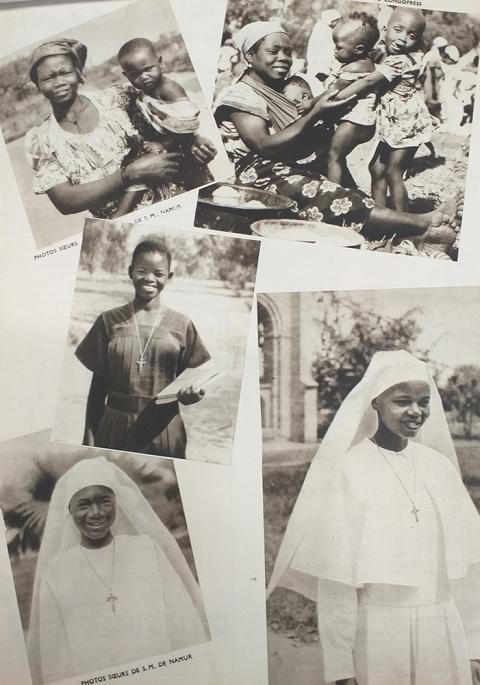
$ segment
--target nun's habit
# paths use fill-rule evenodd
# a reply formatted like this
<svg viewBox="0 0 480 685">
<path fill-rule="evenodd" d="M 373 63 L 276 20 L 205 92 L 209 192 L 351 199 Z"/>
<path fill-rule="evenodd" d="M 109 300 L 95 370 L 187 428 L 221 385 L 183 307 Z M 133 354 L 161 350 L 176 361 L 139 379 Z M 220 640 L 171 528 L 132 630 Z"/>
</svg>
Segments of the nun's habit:
<svg viewBox="0 0 480 685">
<path fill-rule="evenodd" d="M 41 684 L 81 675 L 208 641 L 208 630 L 199 589 L 174 538 L 160 521 L 135 484 L 122 470 L 102 457 L 81 460 L 60 478 L 53 493 L 37 564 L 28 639 L 28 651 L 34 683 Z M 101 485 L 109 488 L 115 493 L 116 517 L 111 530 L 114 541 L 100 549 L 87 549 L 80 545 L 80 535 L 69 512 L 69 503 L 76 492 L 90 485 Z"/>
<path fill-rule="evenodd" d="M 278 585 L 290 588 L 316 601 L 326 682 L 355 677 L 359 685 L 472 685 L 469 660 L 480 657 L 480 518 L 458 474 L 458 464 L 438 391 L 426 365 L 403 350 L 375 354 L 361 382 L 351 391 L 339 409 L 312 462 L 286 531 L 269 585 L 270 592 Z M 377 430 L 377 416 L 370 403 L 391 386 L 408 381 L 426 381 L 430 387 L 430 416 L 416 436 L 401 453 L 382 449 L 370 440 Z"/>
</svg>

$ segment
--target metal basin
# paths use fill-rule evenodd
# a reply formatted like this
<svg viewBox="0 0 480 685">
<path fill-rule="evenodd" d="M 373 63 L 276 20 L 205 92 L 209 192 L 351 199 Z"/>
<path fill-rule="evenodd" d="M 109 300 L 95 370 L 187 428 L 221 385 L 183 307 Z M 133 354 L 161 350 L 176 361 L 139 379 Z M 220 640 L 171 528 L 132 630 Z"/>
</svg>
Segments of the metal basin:
<svg viewBox="0 0 480 685">
<path fill-rule="evenodd" d="M 334 226 L 318 222 L 314 222 L 298 220 L 280 219 L 273 220 L 268 219 L 254 222 L 251 227 L 253 234 L 262 237 L 289 240 L 297 240 L 305 242 L 319 243 L 331 246 L 358 248 L 365 242 L 365 238 L 352 229 Z"/>
<path fill-rule="evenodd" d="M 196 214 L 194 222 L 196 226 L 211 228 L 218 230 L 251 234 L 251 224 L 261 219 L 273 219 L 288 216 L 290 208 L 294 205 L 292 200 L 286 197 L 269 192 L 227 183 L 217 183 L 202 189 L 199 194 Z M 220 188 L 232 189 L 238 194 L 234 200 L 213 197 L 213 192 Z M 252 201 L 259 202 L 264 206 L 251 207 L 245 204 Z"/>
</svg>

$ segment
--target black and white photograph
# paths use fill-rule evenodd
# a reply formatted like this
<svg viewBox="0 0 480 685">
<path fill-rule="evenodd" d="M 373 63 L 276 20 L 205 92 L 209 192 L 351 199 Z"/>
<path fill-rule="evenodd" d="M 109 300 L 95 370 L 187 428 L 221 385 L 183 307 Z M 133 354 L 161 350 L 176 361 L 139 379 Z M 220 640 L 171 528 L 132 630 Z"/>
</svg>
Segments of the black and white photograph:
<svg viewBox="0 0 480 685">
<path fill-rule="evenodd" d="M 478 461 L 480 442 L 480 337 L 477 324 L 480 295 L 479 287 L 382 290 L 267 293 L 258 294 L 258 329 L 262 407 L 264 524 L 269 666 L 270 684 L 336 685 L 477 685 L 480 681 L 480 471 Z"/>
<path fill-rule="evenodd" d="M 0 59 L 0 84 L 2 95 L 0 126 L 37 250 L 81 232 L 85 216 L 113 219 L 175 197 L 182 193 L 229 177 L 228 159 L 209 107 L 206 102 L 175 17 L 168 0 L 140 0 L 54 36 L 45 36 L 35 44 Z"/>
<path fill-rule="evenodd" d="M 49 442 L 49 431 L 41 431 L 0 443 L 0 501 L 5 523 L 8 548 L 33 683 L 43 685 L 89 674 L 95 677 L 106 669 L 206 643 L 210 636 L 177 479 L 172 461 L 111 452 L 106 457 L 101 451 L 55 445 Z"/>
<path fill-rule="evenodd" d="M 55 441 L 215 463 L 229 464 L 232 451 L 260 242 L 227 236 L 209 235 L 196 230 L 170 229 L 89 219 L 85 226 L 66 346 L 61 385 L 52 437 Z"/>
<path fill-rule="evenodd" d="M 457 261 L 465 196 L 478 69 L 480 30 L 480 13 L 471 13 L 422 9 L 415 3 L 398 4 L 321 0 L 230 0 L 227 6 L 215 88 L 214 114 L 232 165 L 231 182 L 214 184 L 200 191 L 195 221 L 196 226 L 249 234 Z"/>
</svg>

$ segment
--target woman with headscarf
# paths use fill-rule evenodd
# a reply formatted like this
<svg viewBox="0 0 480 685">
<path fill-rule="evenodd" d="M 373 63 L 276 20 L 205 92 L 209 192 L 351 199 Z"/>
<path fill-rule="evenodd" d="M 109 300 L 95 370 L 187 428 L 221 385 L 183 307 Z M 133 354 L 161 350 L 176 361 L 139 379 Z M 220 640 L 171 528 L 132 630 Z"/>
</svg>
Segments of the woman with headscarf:
<svg viewBox="0 0 480 685">
<path fill-rule="evenodd" d="M 100 91 L 78 92 L 84 81 L 83 72 L 87 55 L 87 47 L 74 39 L 58 39 L 43 43 L 34 50 L 30 62 L 30 77 L 40 92 L 51 104 L 52 112 L 41 124 L 28 131 L 25 142 L 27 156 L 33 170 L 33 191 L 37 194 L 45 193 L 62 214 L 71 214 L 87 210 L 95 217 L 112 218 L 126 212 L 119 204 L 127 189 L 143 189 L 133 209 L 168 197 L 168 186 L 179 171 L 178 153 L 146 154 L 137 159 L 140 139 L 127 114 L 129 101 L 119 88 L 110 87 Z M 165 183 L 165 197 L 156 197 L 144 184 L 150 182 L 158 186 Z"/>
<path fill-rule="evenodd" d="M 480 596 L 479 592 L 480 518 L 460 478 L 456 456 L 439 394 L 427 365 L 405 351 L 376 352 L 362 380 L 346 397 L 334 418 L 312 462 L 288 524 L 269 585 L 269 593 L 278 585 L 290 588 L 316 601 L 325 680 L 360 685 L 470 685 L 480 683 Z M 458 596 L 455 604 L 452 593 L 454 586 Z"/>
<path fill-rule="evenodd" d="M 292 61 L 292 50 L 290 38 L 278 22 L 253 22 L 240 29 L 235 39 L 249 66 L 230 87 L 219 94 L 215 107 L 215 116 L 225 141 L 225 146 L 235 167 L 237 181 L 242 184 L 287 196 L 295 201 L 293 209 L 301 218 L 355 228 L 368 238 L 421 236 L 422 242 L 437 244 L 439 250 L 448 250 L 455 239 L 454 227 L 461 212 L 461 198 L 453 198 L 433 212 L 422 214 L 414 214 L 376 207 L 373 200 L 360 192 L 344 188 L 327 180 L 323 174 L 327 155 L 325 148 L 325 130 L 315 124 L 321 121 L 331 124 L 342 117 L 352 99 L 349 89 L 353 89 L 357 98 L 389 80 L 379 69 L 341 92 L 342 102 L 334 101 L 338 91 L 328 91 L 319 97 L 310 111 L 299 118 L 295 104 L 283 95 Z M 395 68 L 390 64 L 391 74 Z"/>
<path fill-rule="evenodd" d="M 100 456 L 79 461 L 59 479 L 53 492 L 37 563 L 28 636 L 28 651 L 34 683 L 40 685 L 206 642 L 210 637 L 198 586 L 174 538 L 160 521 L 134 483 L 120 468 Z"/>
</svg>

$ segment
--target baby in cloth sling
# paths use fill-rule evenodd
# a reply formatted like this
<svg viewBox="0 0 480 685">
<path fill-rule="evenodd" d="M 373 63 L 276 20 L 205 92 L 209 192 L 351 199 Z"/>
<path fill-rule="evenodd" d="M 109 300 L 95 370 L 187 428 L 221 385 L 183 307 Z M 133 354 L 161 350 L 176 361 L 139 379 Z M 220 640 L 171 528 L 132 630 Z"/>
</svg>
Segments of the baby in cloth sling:
<svg viewBox="0 0 480 685">
<path fill-rule="evenodd" d="M 158 200 L 166 199 L 181 192 L 199 187 L 213 180 L 207 165 L 216 156 L 216 149 L 212 143 L 198 134 L 199 124 L 199 110 L 189 99 L 183 87 L 172 79 L 164 76 L 161 65 L 162 58 L 157 55 L 153 44 L 148 39 L 139 38 L 128 41 L 119 49 L 118 58 L 124 74 L 138 93 L 131 114 L 132 120 L 143 139 L 143 152 L 156 153 L 178 153 L 179 170 L 172 182 L 166 186 L 155 189 Z M 141 190 L 139 186 L 131 186 L 126 194 L 125 203 L 133 205 L 132 195 Z"/>
</svg>

